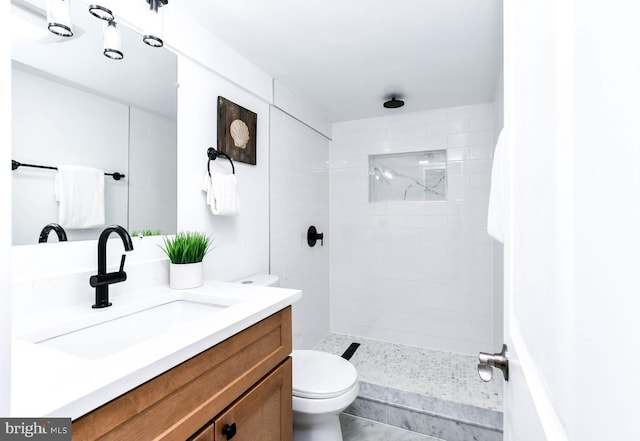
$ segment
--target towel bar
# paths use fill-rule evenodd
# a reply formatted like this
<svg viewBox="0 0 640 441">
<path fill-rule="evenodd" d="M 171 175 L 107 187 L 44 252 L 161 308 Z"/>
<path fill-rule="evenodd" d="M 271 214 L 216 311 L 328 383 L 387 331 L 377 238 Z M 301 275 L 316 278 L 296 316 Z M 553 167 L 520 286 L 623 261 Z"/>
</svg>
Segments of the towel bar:
<svg viewBox="0 0 640 441">
<path fill-rule="evenodd" d="M 50 166 L 36 165 L 23 163 L 17 162 L 19 161 L 12 160 L 12 172 L 20 167 L 27 167 L 44 169 L 48 169 L 57 170 L 57 167 Z M 112 176 L 114 180 L 118 181 L 126 177 L 125 175 L 118 172 L 110 173 L 103 173 L 107 176 Z"/>
<path fill-rule="evenodd" d="M 209 160 L 207 164 L 207 168 L 209 175 L 210 176 L 211 176 L 210 167 L 210 161 L 217 159 L 219 157 L 223 157 L 229 160 L 230 163 L 232 168 L 232 173 L 235 174 L 235 169 L 234 164 L 231 158 L 226 154 L 218 151 L 212 147 L 209 147 L 207 151 L 207 156 Z"/>
</svg>

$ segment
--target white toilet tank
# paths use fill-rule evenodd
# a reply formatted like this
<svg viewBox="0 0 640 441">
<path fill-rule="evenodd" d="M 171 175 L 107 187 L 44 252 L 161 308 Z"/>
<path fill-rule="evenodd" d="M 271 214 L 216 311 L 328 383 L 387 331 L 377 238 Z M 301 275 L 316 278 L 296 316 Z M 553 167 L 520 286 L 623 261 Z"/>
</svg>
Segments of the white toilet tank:
<svg viewBox="0 0 640 441">
<path fill-rule="evenodd" d="M 255 274 L 235 281 L 235 283 L 248 284 L 258 285 L 263 286 L 270 286 L 275 287 L 279 286 L 279 277 L 275 275 L 271 274 Z"/>
</svg>

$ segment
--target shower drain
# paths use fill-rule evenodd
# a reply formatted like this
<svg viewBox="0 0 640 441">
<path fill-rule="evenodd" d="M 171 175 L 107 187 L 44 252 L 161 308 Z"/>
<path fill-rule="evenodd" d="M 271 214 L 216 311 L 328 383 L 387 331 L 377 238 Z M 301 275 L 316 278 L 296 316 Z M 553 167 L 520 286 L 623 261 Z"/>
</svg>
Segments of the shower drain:
<svg viewBox="0 0 640 441">
<path fill-rule="evenodd" d="M 351 360 L 350 359 L 361 344 L 357 343 L 353 342 L 355 343 L 351 343 L 344 353 L 343 353 L 341 357 L 347 360 Z"/>
</svg>

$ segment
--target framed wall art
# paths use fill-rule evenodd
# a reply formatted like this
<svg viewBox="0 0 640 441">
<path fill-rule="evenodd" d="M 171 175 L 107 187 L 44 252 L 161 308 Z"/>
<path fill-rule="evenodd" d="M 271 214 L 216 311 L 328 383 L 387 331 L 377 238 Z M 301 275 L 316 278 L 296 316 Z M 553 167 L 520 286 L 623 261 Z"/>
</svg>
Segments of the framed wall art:
<svg viewBox="0 0 640 441">
<path fill-rule="evenodd" d="M 234 103 L 219 95 L 218 100 L 218 151 L 225 153 L 235 161 L 256 165 L 256 136 L 257 114 Z"/>
</svg>

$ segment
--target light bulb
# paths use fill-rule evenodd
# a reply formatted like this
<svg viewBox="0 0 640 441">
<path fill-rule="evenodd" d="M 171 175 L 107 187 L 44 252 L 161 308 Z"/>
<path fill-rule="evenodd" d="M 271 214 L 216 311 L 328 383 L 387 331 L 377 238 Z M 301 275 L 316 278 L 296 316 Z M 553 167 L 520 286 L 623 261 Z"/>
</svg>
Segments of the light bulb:
<svg viewBox="0 0 640 441">
<path fill-rule="evenodd" d="M 163 47 L 163 42 L 162 38 L 163 34 L 163 11 L 161 7 L 163 3 L 159 0 L 148 0 L 150 7 L 146 15 L 144 30 L 143 42 L 152 47 Z"/>
<path fill-rule="evenodd" d="M 47 19 L 49 31 L 57 35 L 65 37 L 69 37 L 73 36 L 73 33 L 70 16 L 70 0 L 47 0 Z"/>
<path fill-rule="evenodd" d="M 110 20 L 112 21 L 107 22 L 106 26 L 104 30 L 104 55 L 109 58 L 116 60 L 119 60 L 123 58 L 123 54 L 121 50 L 121 41 L 119 32 L 116 25 L 116 21 Z"/>
<path fill-rule="evenodd" d="M 107 21 L 111 21 L 115 18 L 111 10 L 103 6 L 99 5 L 89 5 L 89 12 L 95 17 Z"/>
</svg>

